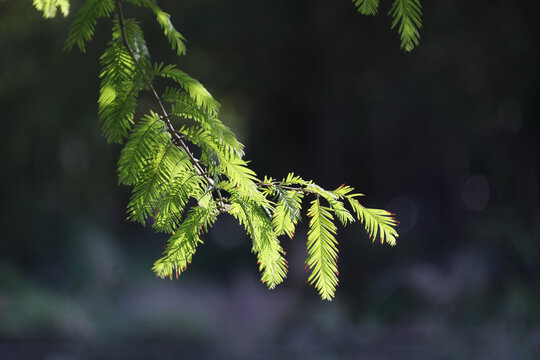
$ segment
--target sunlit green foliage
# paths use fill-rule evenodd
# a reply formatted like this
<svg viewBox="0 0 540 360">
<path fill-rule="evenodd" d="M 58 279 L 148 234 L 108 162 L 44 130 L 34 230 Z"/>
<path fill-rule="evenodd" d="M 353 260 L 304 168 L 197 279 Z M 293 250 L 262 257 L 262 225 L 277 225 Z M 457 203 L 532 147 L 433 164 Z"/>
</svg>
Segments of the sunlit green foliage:
<svg viewBox="0 0 540 360">
<path fill-rule="evenodd" d="M 162 29 L 170 44 L 172 49 L 176 51 L 178 56 L 185 54 L 186 50 L 185 42 L 186 40 L 175 28 L 172 23 L 170 19 L 170 15 L 162 10 L 156 3 L 154 0 L 126 0 L 126 1 L 139 6 L 143 6 L 150 9 L 155 15 L 158 23 Z"/>
<path fill-rule="evenodd" d="M 119 184 L 133 187 L 127 210 L 127 219 L 152 226 L 155 231 L 169 233 L 170 237 L 161 258 L 154 264 L 153 271 L 160 277 L 177 276 L 186 269 L 204 235 L 222 213 L 229 213 L 242 225 L 252 241 L 252 251 L 256 256 L 263 283 L 272 288 L 281 283 L 287 276 L 287 262 L 279 236 L 294 237 L 297 224 L 302 220 L 302 203 L 305 197 L 311 197 L 311 205 L 307 212 L 309 223 L 306 266 L 309 272 L 308 280 L 325 300 L 333 299 L 338 282 L 336 220 L 344 227 L 357 220 L 361 220 L 372 240 L 378 235 L 382 243 L 395 244 L 397 236 L 393 215 L 384 210 L 366 208 L 359 203 L 352 187 L 342 186 L 334 190 L 327 190 L 292 173 L 282 180 L 265 177 L 261 180 L 244 159 L 244 148 L 232 131 L 219 120 L 219 104 L 202 84 L 175 66 L 152 63 L 141 28 L 134 19 L 123 19 L 122 2 L 147 8 L 154 13 L 172 48 L 179 55 L 185 52 L 184 39 L 171 24 L 169 15 L 160 9 L 154 0 L 87 0 L 77 14 L 70 28 L 65 48 L 70 49 L 76 44 L 82 52 L 91 39 L 98 19 L 114 14 L 111 40 L 101 58 L 101 82 L 98 109 L 103 136 L 110 142 L 123 144 L 118 164 Z M 394 17 L 400 24 L 403 46 L 407 51 L 418 43 L 420 8 L 417 0 L 396 0 L 392 11 Z M 137 122 L 134 118 L 139 92 L 147 90 L 153 96 L 158 113 L 151 110 Z M 34 1 L 35 6 L 46 14 L 52 14 L 52 7 L 60 6 L 63 12 L 68 1 L 44 1 Z M 378 0 L 353 0 L 361 13 L 376 14 Z M 172 83 L 160 94 L 153 86 L 154 77 L 160 77 Z"/>
<path fill-rule="evenodd" d="M 73 46 L 77 45 L 81 51 L 85 51 L 86 42 L 90 41 L 94 34 L 94 30 L 98 20 L 103 17 L 108 17 L 114 10 L 115 4 L 113 0 L 87 0 L 77 12 L 71 25 L 70 25 L 68 37 L 66 41 L 65 48 L 70 50 Z"/>
<path fill-rule="evenodd" d="M 64 16 L 68 16 L 69 12 L 70 5 L 69 0 L 33 0 L 33 4 L 37 9 L 43 13 L 43 17 L 48 18 L 52 18 L 56 16 L 57 11 L 58 7 Z"/>
<path fill-rule="evenodd" d="M 100 120 L 102 127 L 102 134 L 109 142 L 122 143 L 131 128 L 139 91 L 146 88 L 151 79 L 151 67 L 149 55 L 141 29 L 133 19 L 127 19 L 124 24 L 125 33 L 132 50 L 132 55 L 124 45 L 122 33 L 118 21 L 114 21 L 113 32 L 113 38 L 105 52 L 100 59 L 102 70 L 100 76 L 102 80 L 100 91 L 100 96 L 98 101 Z"/>
<path fill-rule="evenodd" d="M 191 261 L 196 249 L 197 245 L 202 242 L 201 235 L 214 223 L 219 212 L 215 203 L 209 194 L 201 198 L 197 206 L 190 209 L 186 218 L 181 225 L 177 227 L 175 233 L 169 240 L 163 257 L 155 262 L 153 269 L 156 274 L 161 277 L 171 277 L 175 272 L 177 277 L 184 270 Z"/>
<path fill-rule="evenodd" d="M 271 208 L 265 208 L 249 197 L 237 194 L 232 186 L 227 189 L 231 192 L 229 213 L 234 216 L 245 229 L 253 241 L 252 251 L 256 254 L 261 274 L 261 280 L 271 289 L 283 281 L 287 272 L 287 263 L 283 256 L 284 252 L 275 233 L 269 212 Z"/>
<path fill-rule="evenodd" d="M 329 301 L 334 295 L 338 281 L 337 260 L 337 242 L 335 238 L 337 229 L 333 222 L 333 218 L 330 208 L 321 206 L 318 198 L 312 201 L 312 205 L 308 211 L 308 215 L 311 219 L 309 225 L 307 248 L 308 252 L 307 265 L 311 273 L 308 280 L 311 284 L 314 284 L 322 298 Z"/>
<path fill-rule="evenodd" d="M 169 78 L 173 80 L 188 94 L 190 98 L 194 100 L 197 106 L 201 107 L 209 116 L 217 116 L 220 105 L 203 86 L 200 82 L 183 72 L 174 65 L 169 65 L 165 66 L 161 65 L 155 67 L 154 72 L 155 74 L 165 78 Z"/>
<path fill-rule="evenodd" d="M 363 207 L 355 198 L 348 198 L 351 206 L 357 215 L 358 218 L 363 222 L 370 237 L 374 240 L 378 233 L 381 244 L 385 242 L 393 246 L 396 244 L 396 239 L 398 236 L 395 226 L 397 226 L 397 222 L 394 218 L 393 215 L 385 210 L 377 209 L 370 209 Z"/>
</svg>

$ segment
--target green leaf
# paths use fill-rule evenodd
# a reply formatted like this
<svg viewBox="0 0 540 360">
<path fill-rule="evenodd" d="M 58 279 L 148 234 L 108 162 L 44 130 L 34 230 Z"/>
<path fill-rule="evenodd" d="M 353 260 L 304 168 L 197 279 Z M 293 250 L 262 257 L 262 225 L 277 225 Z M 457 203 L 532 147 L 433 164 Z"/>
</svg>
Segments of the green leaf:
<svg viewBox="0 0 540 360">
<path fill-rule="evenodd" d="M 237 187 L 240 193 L 251 198 L 255 198 L 259 201 L 262 200 L 262 195 L 258 190 L 255 181 L 257 180 L 255 172 L 247 166 L 247 162 L 239 158 L 228 158 L 220 156 L 218 170 L 228 176 L 230 182 Z"/>
<path fill-rule="evenodd" d="M 189 140 L 207 152 L 212 156 L 216 156 L 218 161 L 217 167 L 214 169 L 217 174 L 225 175 L 228 179 L 226 182 L 230 184 L 240 194 L 249 198 L 262 206 L 266 206 L 269 202 L 258 189 L 256 184 L 257 180 L 255 172 L 247 166 L 247 162 L 242 159 L 234 152 L 229 151 L 213 137 L 211 133 L 202 128 L 197 129 L 192 127 L 182 129 L 182 133 Z"/>
<path fill-rule="evenodd" d="M 136 70 L 136 65 L 125 47 L 117 41 L 112 42 L 100 59 L 102 70 L 100 75 L 101 79 L 100 96 L 98 100 L 98 111 L 102 128 L 102 135 L 110 142 L 121 143 L 128 133 L 133 122 L 133 114 L 134 114 L 139 87 L 132 81 Z"/>
<path fill-rule="evenodd" d="M 256 174 L 247 166 L 247 162 L 241 159 L 237 153 L 231 151 L 216 137 L 207 129 L 195 126 L 188 128 L 184 127 L 180 131 L 187 139 L 206 151 L 212 156 L 217 157 L 218 163 L 218 172 L 228 176 L 230 182 L 239 188 L 243 194 L 257 196 L 252 193 L 257 192 L 257 188 L 255 184 L 256 178 Z"/>
<path fill-rule="evenodd" d="M 421 4 L 419 0 L 395 0 L 389 13 L 393 18 L 392 29 L 397 26 L 401 41 L 401 48 L 408 52 L 414 49 L 419 43 L 420 34 L 419 30 L 422 26 L 422 17 Z"/>
<path fill-rule="evenodd" d="M 57 12 L 57 8 L 60 8 L 61 12 L 65 18 L 69 13 L 70 4 L 68 0 L 33 0 L 33 4 L 35 8 L 43 13 L 43 18 L 54 18 Z"/>
<path fill-rule="evenodd" d="M 328 208 L 321 206 L 318 198 L 312 201 L 312 205 L 308 211 L 308 215 L 311 219 L 309 224 L 308 239 L 307 243 L 308 257 L 306 263 L 308 268 L 311 272 L 308 278 L 309 283 L 315 285 L 322 299 L 327 300 L 332 300 L 338 283 L 337 256 L 337 242 L 335 238 L 336 228 L 333 222 L 333 218 Z"/>
<path fill-rule="evenodd" d="M 108 17 L 114 10 L 114 0 L 87 0 L 77 12 L 75 18 L 70 26 L 67 41 L 66 39 L 65 49 L 70 50 L 76 44 L 83 53 L 85 50 L 85 44 L 93 38 L 95 26 L 99 18 L 104 17 Z"/>
<path fill-rule="evenodd" d="M 286 276 L 287 272 L 287 263 L 284 257 L 284 252 L 274 231 L 272 222 L 267 213 L 262 207 L 255 202 L 232 191 L 230 207 L 228 211 L 232 215 L 243 225 L 252 239 L 253 243 L 252 251 L 257 254 L 257 257 L 261 274 L 261 281 L 271 289 L 282 282 Z"/>
<path fill-rule="evenodd" d="M 205 110 L 210 116 L 217 116 L 220 105 L 212 96 L 204 86 L 198 81 L 182 71 L 173 65 L 157 65 L 154 70 L 154 74 L 165 78 L 170 78 L 179 84 L 195 102 L 199 106 Z"/>
<path fill-rule="evenodd" d="M 167 192 L 163 194 L 156 206 L 157 211 L 154 217 L 154 221 L 152 226 L 155 231 L 172 233 L 176 227 L 180 224 L 184 210 L 190 198 L 200 199 L 204 194 L 204 182 L 202 178 L 193 168 L 190 163 L 184 163 L 180 162 L 174 172 Z"/>
<path fill-rule="evenodd" d="M 363 206 L 355 199 L 353 197 L 349 197 L 348 199 L 351 206 L 356 214 L 358 219 L 362 221 L 370 238 L 374 241 L 377 235 L 380 237 L 381 245 L 385 242 L 392 246 L 396 245 L 396 240 L 398 234 L 395 228 L 398 223 L 395 219 L 393 214 L 385 210 L 379 209 L 370 209 Z"/>
<path fill-rule="evenodd" d="M 130 201 L 128 205 L 128 216 L 129 220 L 136 221 L 145 224 L 148 217 L 154 215 L 158 210 L 158 205 L 170 190 L 172 182 L 176 176 L 178 171 L 189 164 L 189 158 L 183 151 L 171 142 L 158 149 L 158 153 L 154 161 L 146 166 L 143 170 L 141 179 L 134 187 Z"/>
<path fill-rule="evenodd" d="M 177 89 L 167 88 L 163 97 L 164 101 L 174 102 L 172 110 L 172 114 L 178 116 L 195 120 L 219 143 L 226 147 L 227 151 L 231 151 L 235 152 L 237 157 L 244 157 L 244 145 L 239 142 L 233 132 L 216 117 L 210 115 L 202 108 L 184 91 Z"/>
<path fill-rule="evenodd" d="M 300 177 L 291 172 L 291 173 L 288 174 L 287 178 L 282 181 L 282 185 L 287 185 L 285 186 L 294 185 L 298 185 L 305 186 L 311 183 L 304 180 Z"/>
<path fill-rule="evenodd" d="M 170 44 L 173 50 L 176 50 L 178 57 L 186 53 L 186 47 L 185 43 L 186 39 L 177 31 L 170 20 L 170 15 L 162 10 L 156 3 L 154 0 L 126 0 L 129 2 L 139 6 L 143 6 L 148 8 L 156 14 L 156 19 L 158 23 L 162 29 Z"/>
<path fill-rule="evenodd" d="M 142 118 L 131 133 L 129 139 L 121 152 L 118 164 L 119 180 L 119 184 L 130 185 L 136 185 L 141 179 L 141 175 L 143 171 L 154 160 L 159 148 L 164 146 L 170 140 L 170 136 L 167 132 L 164 123 L 156 113 L 152 113 Z"/>
<path fill-rule="evenodd" d="M 168 277 L 172 278 L 174 272 L 177 276 L 186 269 L 187 265 L 191 262 L 198 244 L 202 243 L 201 236 L 215 221 L 219 212 L 215 203 L 209 194 L 206 198 L 199 202 L 199 206 L 191 208 L 185 220 L 176 230 L 174 234 L 169 240 L 163 257 L 154 263 L 153 271 L 161 278 Z"/>
<path fill-rule="evenodd" d="M 304 194 L 301 192 L 290 190 L 286 191 L 276 186 L 275 192 L 278 198 L 276 207 L 275 207 L 272 219 L 273 226 L 277 236 L 285 234 L 292 239 L 294 235 L 296 225 L 301 220 L 301 202 Z"/>
<path fill-rule="evenodd" d="M 139 91 L 145 88 L 150 84 L 152 74 L 148 51 L 141 29 L 133 19 L 125 19 L 124 26 L 127 40 L 134 56 L 133 58 L 123 43 L 122 31 L 118 22 L 114 21 L 113 32 L 113 38 L 105 52 L 100 59 L 102 70 L 100 76 L 101 80 L 100 95 L 98 102 L 100 119 L 103 136 L 107 138 L 108 142 L 121 143 L 128 134 L 133 122 L 133 118 L 136 107 L 136 102 Z"/>
<path fill-rule="evenodd" d="M 339 199 L 340 189 L 337 194 L 331 191 L 328 191 L 315 184 L 311 182 L 307 184 L 306 189 L 314 192 L 324 198 L 329 204 L 332 210 L 335 214 L 339 221 L 345 226 L 349 223 L 354 222 L 354 218 Z"/>
<path fill-rule="evenodd" d="M 173 50 L 177 50 L 177 55 L 180 56 L 186 53 L 186 48 L 185 43 L 186 39 L 177 31 L 170 20 L 170 15 L 167 13 L 159 9 L 154 10 L 156 17 L 157 21 L 162 28 Z"/>
<path fill-rule="evenodd" d="M 355 194 L 351 194 L 354 190 L 355 189 L 347 185 L 341 185 L 341 186 L 331 192 L 339 198 L 342 199 L 346 197 L 351 197 L 365 196 L 362 194 L 358 194 L 360 193 Z"/>
<path fill-rule="evenodd" d="M 360 13 L 364 15 L 376 15 L 378 8 L 379 4 L 379 0 L 353 0 L 353 2 L 357 8 Z"/>
</svg>

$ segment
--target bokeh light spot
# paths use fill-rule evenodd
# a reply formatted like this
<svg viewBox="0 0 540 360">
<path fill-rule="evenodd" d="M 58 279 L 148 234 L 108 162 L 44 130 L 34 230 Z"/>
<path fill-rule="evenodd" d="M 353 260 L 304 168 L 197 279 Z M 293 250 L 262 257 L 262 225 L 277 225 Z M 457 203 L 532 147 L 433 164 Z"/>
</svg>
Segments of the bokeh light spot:
<svg viewBox="0 0 540 360">
<path fill-rule="evenodd" d="M 490 188 L 489 183 L 485 176 L 481 175 L 475 175 L 467 179 L 463 187 L 462 193 L 462 197 L 465 204 L 469 209 L 479 212 L 485 210 L 488 204 L 490 193 Z"/>
</svg>

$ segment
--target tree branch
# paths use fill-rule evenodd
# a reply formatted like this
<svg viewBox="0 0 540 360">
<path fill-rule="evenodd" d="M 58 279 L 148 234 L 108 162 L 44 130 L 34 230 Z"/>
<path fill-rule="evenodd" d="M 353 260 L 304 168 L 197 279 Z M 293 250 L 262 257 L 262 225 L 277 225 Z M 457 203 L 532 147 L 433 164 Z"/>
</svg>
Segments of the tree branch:
<svg viewBox="0 0 540 360">
<path fill-rule="evenodd" d="M 163 102 L 151 83 L 149 87 L 151 94 L 161 110 L 162 116 L 161 116 L 166 123 L 169 131 L 176 141 L 178 145 L 180 145 L 188 156 L 190 161 L 210 187 L 216 190 L 220 201 L 220 212 L 225 208 L 224 200 L 220 191 L 216 186 L 214 181 L 210 178 L 200 164 L 199 160 L 195 158 L 187 145 L 172 124 L 170 120 L 170 116 L 164 106 Z M 116 0 L 116 8 L 122 36 L 122 41 L 128 52 L 135 63 L 137 63 L 137 59 L 129 43 L 126 32 L 125 27 L 122 5 L 121 4 L 121 0 Z"/>
<path fill-rule="evenodd" d="M 261 182 L 256 185 L 260 188 L 263 188 L 278 187 L 285 190 L 289 190 L 298 192 L 302 192 L 308 194 L 318 195 L 318 193 L 312 190 L 307 189 L 303 187 L 295 187 L 284 185 L 279 184 L 281 183 L 274 184 L 270 184 Z"/>
</svg>

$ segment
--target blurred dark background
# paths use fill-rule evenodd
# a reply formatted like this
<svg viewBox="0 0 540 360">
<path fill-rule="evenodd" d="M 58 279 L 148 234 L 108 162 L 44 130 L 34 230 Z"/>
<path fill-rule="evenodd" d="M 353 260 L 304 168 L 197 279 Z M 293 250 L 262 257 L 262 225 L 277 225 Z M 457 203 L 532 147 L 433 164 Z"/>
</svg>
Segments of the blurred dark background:
<svg viewBox="0 0 540 360">
<path fill-rule="evenodd" d="M 167 238 L 124 220 L 130 189 L 117 186 L 115 167 L 120 147 L 104 142 L 97 123 L 98 59 L 110 37 L 110 21 L 101 21 L 86 53 L 61 51 L 71 17 L 44 20 L 28 1 L 0 0 L 0 105 L 2 120 L 0 150 L 6 163 L 0 168 L 2 196 L 0 239 L 0 359 L 8 359 L 388 359 L 537 359 L 540 353 L 539 200 L 538 190 L 540 62 L 537 0 L 425 2 L 421 46 L 409 54 L 403 53 L 387 12 L 392 2 L 382 0 L 379 17 L 358 16 L 350 0 L 275 1 L 245 0 L 207 0 L 159 1 L 188 41 L 188 56 L 175 59 L 152 16 L 126 4 L 125 14 L 141 20 L 153 59 L 177 64 L 204 84 L 222 104 L 222 118 L 246 145 L 247 155 L 258 174 L 281 178 L 291 171 L 331 189 L 346 182 L 366 194 L 364 205 L 395 211 L 401 223 L 397 247 L 372 244 L 359 223 L 340 230 L 340 285 L 334 302 L 322 302 L 313 288 L 306 286 L 305 259 L 306 221 L 299 227 L 295 240 L 285 242 L 290 271 L 288 279 L 277 290 L 269 291 L 259 282 L 256 261 L 243 230 L 229 217 L 221 217 L 181 279 L 172 281 L 155 278 L 150 267 L 159 256 Z M 140 115 L 153 104 L 147 94 L 140 99 Z M 82 2 L 73 1 L 72 14 Z"/>
</svg>

